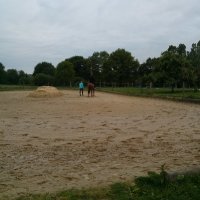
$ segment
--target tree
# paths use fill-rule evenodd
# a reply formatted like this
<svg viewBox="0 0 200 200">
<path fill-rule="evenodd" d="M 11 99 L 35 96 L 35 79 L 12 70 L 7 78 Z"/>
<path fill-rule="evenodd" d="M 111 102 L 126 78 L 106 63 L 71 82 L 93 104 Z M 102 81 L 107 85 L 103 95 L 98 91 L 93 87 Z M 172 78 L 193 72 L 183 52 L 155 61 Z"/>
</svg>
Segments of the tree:
<svg viewBox="0 0 200 200">
<path fill-rule="evenodd" d="M 27 74 L 22 70 L 21 69 L 18 73 L 19 79 L 19 84 L 24 85 L 31 85 L 33 83 L 32 76 L 33 75 L 29 75 Z"/>
<path fill-rule="evenodd" d="M 0 64 L 0 84 L 5 84 L 6 82 L 6 73 L 4 65 L 1 63 Z"/>
<path fill-rule="evenodd" d="M 139 66 L 138 71 L 139 80 L 141 84 L 141 85 L 145 85 L 149 84 L 150 86 L 151 88 L 153 83 L 155 84 L 157 80 L 158 77 L 156 75 L 156 68 L 158 63 L 158 59 L 156 58 L 148 58 L 144 63 Z"/>
<path fill-rule="evenodd" d="M 110 59 L 109 59 L 103 64 L 102 69 L 102 79 L 103 81 L 111 84 L 111 83 L 116 82 L 117 82 L 117 77 L 115 76 L 115 72 L 113 67 L 111 66 L 114 66 L 114 62 Z"/>
<path fill-rule="evenodd" d="M 190 86 L 192 84 L 193 86 L 196 80 L 196 75 L 193 73 L 195 72 L 194 69 L 188 59 L 184 58 L 185 59 L 182 59 L 181 77 L 182 85 L 183 89 L 185 88 L 185 84 L 187 84 L 187 86 Z"/>
<path fill-rule="evenodd" d="M 35 86 L 36 85 L 53 85 L 55 81 L 55 67 L 50 63 L 46 62 L 42 62 L 42 63 L 37 64 L 34 69 L 33 76 Z"/>
<path fill-rule="evenodd" d="M 189 85 L 191 81 L 192 80 L 190 76 L 193 74 L 191 65 L 187 58 L 186 47 L 184 44 L 179 44 L 179 46 L 178 47 L 171 45 L 169 47 L 166 51 L 162 53 L 159 59 L 159 66 L 158 64 L 155 70 L 157 77 L 158 78 L 163 81 L 166 85 L 170 85 L 173 92 L 175 86 L 179 86 L 184 88 L 186 83 Z"/>
<path fill-rule="evenodd" d="M 34 84 L 38 86 L 49 85 L 53 85 L 55 80 L 53 76 L 47 74 L 41 73 L 39 73 L 35 75 L 34 78 Z"/>
<path fill-rule="evenodd" d="M 56 83 L 59 85 L 66 86 L 68 82 L 69 84 L 70 82 L 70 86 L 75 76 L 75 72 L 73 64 L 68 61 L 64 61 L 60 62 L 57 66 L 56 71 Z"/>
<path fill-rule="evenodd" d="M 13 84 L 14 85 L 18 84 L 19 78 L 19 77 L 18 73 L 16 69 L 8 69 L 6 75 L 7 73 L 7 78 L 8 84 Z"/>
<path fill-rule="evenodd" d="M 171 86 L 173 92 L 175 87 L 177 84 L 177 83 L 181 78 L 182 73 L 182 69 L 183 61 L 181 56 L 176 54 L 173 53 L 175 52 L 166 51 L 168 52 L 163 53 L 161 57 L 160 58 L 160 63 L 159 67 L 161 71 L 166 84 Z"/>
<path fill-rule="evenodd" d="M 177 52 L 180 56 L 185 57 L 186 57 L 186 46 L 183 44 L 179 44 L 178 49 L 177 47 Z"/>
<path fill-rule="evenodd" d="M 84 57 L 80 56 L 74 56 L 72 57 L 67 59 L 64 61 L 68 61 L 73 64 L 75 73 L 75 78 L 76 76 L 77 81 L 84 80 L 86 80 L 88 76 L 89 72 L 88 68 L 87 70 L 86 59 Z"/>
<path fill-rule="evenodd" d="M 200 87 L 200 40 L 197 44 L 193 43 L 191 48 L 190 53 L 189 51 L 187 57 L 191 64 L 194 71 L 193 74 L 193 83 L 196 91 L 197 87 Z"/>
<path fill-rule="evenodd" d="M 102 51 L 100 52 L 94 52 L 92 56 L 88 58 L 88 66 L 90 73 L 90 77 L 94 77 L 95 81 L 97 82 L 101 82 L 103 77 L 102 75 L 103 67 L 103 66 L 107 61 L 109 57 L 109 55 L 106 51 Z"/>
<path fill-rule="evenodd" d="M 33 75 L 35 76 L 37 74 L 42 73 L 47 75 L 54 76 L 55 74 L 55 67 L 50 63 L 46 62 L 42 62 L 42 63 L 37 64 L 34 69 Z"/>
<path fill-rule="evenodd" d="M 116 75 L 116 80 L 120 83 L 126 83 L 131 81 L 131 82 L 135 81 L 138 67 L 139 67 L 139 62 L 136 60 L 134 58 L 131 54 L 132 53 L 128 52 L 124 49 L 117 49 L 116 51 L 110 54 L 109 61 L 112 65 L 111 67 L 112 69 L 112 74 L 113 72 L 115 77 Z"/>
</svg>

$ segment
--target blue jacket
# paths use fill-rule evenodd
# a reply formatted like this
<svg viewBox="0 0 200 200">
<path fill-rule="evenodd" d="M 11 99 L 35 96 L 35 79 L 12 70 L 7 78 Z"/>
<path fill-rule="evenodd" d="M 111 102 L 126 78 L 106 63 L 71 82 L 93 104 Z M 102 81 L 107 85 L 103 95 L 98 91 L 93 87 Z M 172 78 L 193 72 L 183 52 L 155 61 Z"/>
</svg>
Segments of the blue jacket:
<svg viewBox="0 0 200 200">
<path fill-rule="evenodd" d="M 79 84 L 79 88 L 82 89 L 84 88 L 84 86 L 83 82 L 80 82 Z"/>
</svg>

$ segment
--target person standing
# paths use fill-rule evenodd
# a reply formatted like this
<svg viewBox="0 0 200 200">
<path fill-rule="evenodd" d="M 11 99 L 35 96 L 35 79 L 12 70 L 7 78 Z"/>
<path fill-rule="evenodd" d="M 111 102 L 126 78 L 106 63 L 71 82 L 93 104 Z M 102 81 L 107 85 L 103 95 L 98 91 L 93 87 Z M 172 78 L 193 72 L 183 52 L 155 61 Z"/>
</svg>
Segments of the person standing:
<svg viewBox="0 0 200 200">
<path fill-rule="evenodd" d="M 82 81 L 79 83 L 79 90 L 80 96 L 83 96 L 84 85 Z"/>
</svg>

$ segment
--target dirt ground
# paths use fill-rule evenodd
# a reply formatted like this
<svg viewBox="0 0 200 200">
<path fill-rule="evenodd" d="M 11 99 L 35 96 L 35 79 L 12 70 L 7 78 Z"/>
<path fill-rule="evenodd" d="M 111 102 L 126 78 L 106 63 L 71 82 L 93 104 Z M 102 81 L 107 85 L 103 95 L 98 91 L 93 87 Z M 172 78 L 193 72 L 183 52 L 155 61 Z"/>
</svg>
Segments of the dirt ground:
<svg viewBox="0 0 200 200">
<path fill-rule="evenodd" d="M 181 170 L 187 168 L 200 165 L 200 105 L 189 104 L 146 98 L 131 97 L 97 92 L 95 97 L 80 97 L 77 91 L 62 91 L 65 95 L 55 98 L 34 98 L 28 97 L 29 91 L 17 91 L 13 92 L 0 92 L 0 199 L 16 197 L 25 193 L 36 193 L 53 192 L 74 187 L 77 188 L 95 186 L 102 186 L 118 181 L 127 181 L 141 175 L 146 175 L 148 171 L 159 171 L 162 164 L 166 164 L 167 169 L 173 171 Z"/>
</svg>

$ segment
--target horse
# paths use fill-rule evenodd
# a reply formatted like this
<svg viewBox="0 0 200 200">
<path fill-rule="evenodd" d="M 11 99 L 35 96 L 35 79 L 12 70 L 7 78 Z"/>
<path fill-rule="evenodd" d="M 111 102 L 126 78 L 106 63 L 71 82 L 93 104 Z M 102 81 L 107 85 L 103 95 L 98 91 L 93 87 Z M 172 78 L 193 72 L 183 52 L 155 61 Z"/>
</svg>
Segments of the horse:
<svg viewBox="0 0 200 200">
<path fill-rule="evenodd" d="M 93 83 L 89 82 L 87 86 L 88 86 L 88 98 L 91 94 L 91 97 L 94 96 L 95 88 Z"/>
</svg>

